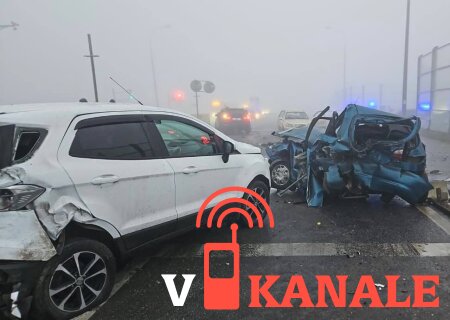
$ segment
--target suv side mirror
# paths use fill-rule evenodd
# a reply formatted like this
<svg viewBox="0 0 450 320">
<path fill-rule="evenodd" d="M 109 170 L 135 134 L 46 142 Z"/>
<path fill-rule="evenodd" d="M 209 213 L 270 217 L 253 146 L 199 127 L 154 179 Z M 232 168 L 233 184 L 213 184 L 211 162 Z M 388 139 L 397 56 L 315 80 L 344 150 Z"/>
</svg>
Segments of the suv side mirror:
<svg viewBox="0 0 450 320">
<path fill-rule="evenodd" d="M 228 141 L 224 141 L 223 144 L 223 152 L 222 159 L 224 163 L 227 163 L 229 159 L 229 155 L 234 152 L 235 149 L 233 144 L 232 143 Z"/>
</svg>

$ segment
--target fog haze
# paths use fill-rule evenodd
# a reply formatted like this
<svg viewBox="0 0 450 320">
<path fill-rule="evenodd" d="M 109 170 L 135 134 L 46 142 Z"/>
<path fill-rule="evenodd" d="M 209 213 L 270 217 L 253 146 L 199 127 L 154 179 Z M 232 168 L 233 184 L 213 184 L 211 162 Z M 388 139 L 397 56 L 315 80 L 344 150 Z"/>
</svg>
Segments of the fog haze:
<svg viewBox="0 0 450 320">
<path fill-rule="evenodd" d="M 234 106 L 240 106 L 252 97 L 258 97 L 262 107 L 275 111 L 282 108 L 303 109 L 311 113 L 329 104 L 340 109 L 343 104 L 343 64 L 345 47 L 347 64 L 346 71 L 347 101 L 352 91 L 353 102 L 361 102 L 361 86 L 366 86 L 365 99 L 378 99 L 379 84 L 383 84 L 383 103 L 392 111 L 400 111 L 403 64 L 406 0 L 386 0 L 248 1 L 224 0 L 116 1 L 106 0 L 84 1 L 24 1 L 0 0 L 0 25 L 14 21 L 20 24 L 18 30 L 6 29 L 0 31 L 0 104 L 67 101 L 78 101 L 82 96 L 93 102 L 94 97 L 89 59 L 82 56 L 88 54 L 87 33 L 92 34 L 94 53 L 101 56 L 95 60 L 100 101 L 107 101 L 114 97 L 119 101 L 129 101 L 128 97 L 108 79 L 114 77 L 146 104 L 155 105 L 155 99 L 150 56 L 150 40 L 153 45 L 153 53 L 160 105 L 190 113 L 194 113 L 194 97 L 188 86 L 192 79 L 211 80 L 217 86 L 213 94 L 200 94 L 201 112 L 209 111 L 211 100 L 216 99 Z M 408 107 L 414 108 L 417 65 L 417 55 L 431 51 L 434 46 L 450 42 L 450 0 L 412 0 L 409 66 L 409 84 Z M 186 91 L 186 101 L 174 102 L 169 95 L 175 89 Z"/>
</svg>

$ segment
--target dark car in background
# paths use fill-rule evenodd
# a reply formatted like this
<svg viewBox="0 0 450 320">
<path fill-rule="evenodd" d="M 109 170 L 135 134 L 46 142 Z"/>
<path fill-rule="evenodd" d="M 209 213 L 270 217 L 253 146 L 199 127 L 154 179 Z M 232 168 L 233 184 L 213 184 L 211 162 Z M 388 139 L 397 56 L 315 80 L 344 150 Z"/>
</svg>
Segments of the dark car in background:
<svg viewBox="0 0 450 320">
<path fill-rule="evenodd" d="M 216 116 L 215 127 L 219 130 L 226 133 L 241 133 L 243 132 L 247 134 L 251 132 L 251 116 L 250 112 L 245 109 L 241 108 L 232 108 L 226 107 L 219 112 Z"/>
<path fill-rule="evenodd" d="M 425 173 L 426 161 L 425 145 L 421 141 L 419 134 L 421 122 L 419 117 L 405 117 L 352 104 L 347 106 L 341 114 L 334 111 L 330 117 L 325 117 L 328 107 L 315 117 L 310 125 L 272 133 L 282 138 L 280 142 L 268 146 L 266 150 L 271 166 L 271 174 L 272 186 L 283 192 L 283 190 L 296 190 L 303 195 L 309 206 L 321 206 L 325 197 L 353 198 L 366 197 L 371 194 L 380 194 L 383 201 L 388 202 L 395 196 L 399 196 L 411 204 L 415 204 L 425 201 L 431 186 Z M 327 128 L 315 128 L 317 122 L 323 120 L 329 121 Z"/>
</svg>

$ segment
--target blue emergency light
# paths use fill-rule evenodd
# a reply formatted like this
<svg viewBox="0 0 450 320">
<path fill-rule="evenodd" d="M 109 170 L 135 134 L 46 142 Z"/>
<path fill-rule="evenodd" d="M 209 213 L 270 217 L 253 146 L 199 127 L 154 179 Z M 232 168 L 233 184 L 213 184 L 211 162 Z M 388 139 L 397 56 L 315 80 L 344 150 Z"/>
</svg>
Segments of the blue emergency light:
<svg viewBox="0 0 450 320">
<path fill-rule="evenodd" d="M 419 109 L 423 111 L 430 111 L 431 109 L 431 105 L 428 103 L 423 103 L 419 104 Z"/>
</svg>

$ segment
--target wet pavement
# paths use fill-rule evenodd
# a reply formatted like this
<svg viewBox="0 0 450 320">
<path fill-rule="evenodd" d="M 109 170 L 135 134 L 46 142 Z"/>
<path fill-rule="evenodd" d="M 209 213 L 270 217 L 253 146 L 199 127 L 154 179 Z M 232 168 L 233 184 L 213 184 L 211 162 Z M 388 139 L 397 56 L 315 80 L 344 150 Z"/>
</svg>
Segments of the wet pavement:
<svg viewBox="0 0 450 320">
<path fill-rule="evenodd" d="M 422 208 L 413 207 L 398 198 L 388 205 L 383 204 L 376 195 L 366 200 L 341 200 L 320 208 L 309 208 L 302 204 L 297 204 L 298 198 L 293 192 L 282 198 L 272 193 L 271 204 L 275 219 L 275 229 L 238 229 L 238 241 L 241 246 L 241 286 L 240 309 L 236 311 L 206 311 L 203 307 L 203 267 L 202 244 L 209 242 L 231 242 L 230 230 L 196 230 L 141 253 L 127 268 L 138 265 L 131 276 L 126 277 L 114 295 L 90 317 L 95 320 L 134 319 L 338 319 L 448 319 L 450 311 L 450 218 L 438 212 L 429 212 Z M 386 284 L 385 275 L 400 275 L 398 297 L 400 301 L 413 293 L 411 274 L 435 274 L 440 276 L 440 284 L 437 289 L 437 294 L 440 298 L 440 308 L 422 309 L 370 309 L 365 303 L 362 309 L 338 308 L 315 309 L 311 308 L 275 309 L 256 309 L 248 307 L 250 287 L 248 276 L 253 274 L 279 274 L 282 278 L 269 290 L 277 300 L 281 300 L 291 275 L 300 274 L 304 276 L 313 302 L 318 293 L 313 276 L 323 274 L 334 276 L 344 274 L 349 276 L 347 288 L 347 300 L 351 300 L 359 277 L 365 274 L 371 274 L 377 283 Z M 180 274 L 174 281 L 179 291 L 182 285 L 181 274 L 197 274 L 183 307 L 173 307 L 161 274 Z M 450 167 L 444 158 L 450 151 L 450 145 L 425 141 L 428 146 L 429 171 L 436 167 L 442 177 L 449 174 Z M 268 143 L 274 139 L 267 131 L 254 131 L 250 136 L 235 138 L 257 145 Z M 217 274 L 226 273 L 230 267 L 229 259 L 223 257 L 214 260 Z M 386 301 L 387 289 L 380 287 L 379 293 L 382 301 Z M 294 305 L 299 305 L 299 300 L 293 299 Z"/>
</svg>

